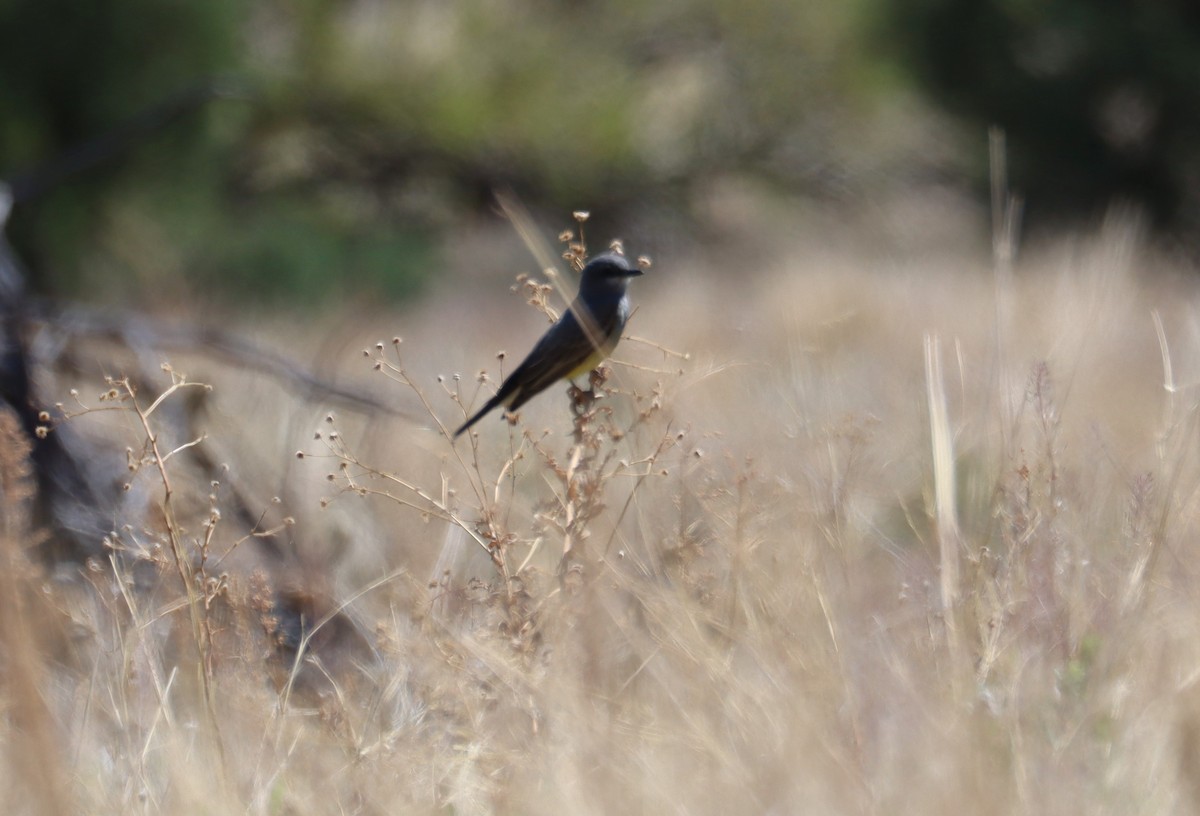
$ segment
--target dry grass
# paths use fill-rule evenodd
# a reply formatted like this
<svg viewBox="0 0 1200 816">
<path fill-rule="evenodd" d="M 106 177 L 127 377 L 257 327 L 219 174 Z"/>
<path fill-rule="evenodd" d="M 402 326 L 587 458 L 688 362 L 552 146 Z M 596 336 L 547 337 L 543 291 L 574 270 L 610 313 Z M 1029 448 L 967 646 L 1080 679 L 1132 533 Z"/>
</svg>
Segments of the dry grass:
<svg viewBox="0 0 1200 816">
<path fill-rule="evenodd" d="M 633 290 L 640 309 L 624 342 L 603 399 L 569 412 L 562 392 L 530 403 L 516 427 L 491 418 L 453 447 L 445 434 L 489 388 L 468 374 L 532 323 L 528 312 L 486 290 L 435 297 L 402 322 L 405 343 L 373 342 L 397 331 L 360 314 L 331 355 L 346 376 L 374 377 L 415 419 L 361 417 L 291 399 L 268 383 L 219 370 L 202 443 L 263 514 L 257 523 L 222 516 L 231 491 L 170 452 L 195 438 L 166 412 L 187 388 L 165 374 L 152 393 L 114 383 L 113 411 L 71 420 L 129 448 L 129 485 L 109 564 L 37 575 L 19 557 L 21 476 L 4 464 L 6 575 L 31 573 L 26 587 L 4 585 L 3 811 L 8 812 L 167 813 L 1200 813 L 1200 577 L 1190 549 L 1200 533 L 1196 383 L 1200 383 L 1200 295 L 1194 275 L 1140 243 L 1136 227 L 1119 224 L 1034 251 L 998 279 L 987 253 L 888 252 L 831 227 L 818 239 L 757 244 L 753 275 L 734 275 L 727 258 L 666 258 Z"/>
</svg>

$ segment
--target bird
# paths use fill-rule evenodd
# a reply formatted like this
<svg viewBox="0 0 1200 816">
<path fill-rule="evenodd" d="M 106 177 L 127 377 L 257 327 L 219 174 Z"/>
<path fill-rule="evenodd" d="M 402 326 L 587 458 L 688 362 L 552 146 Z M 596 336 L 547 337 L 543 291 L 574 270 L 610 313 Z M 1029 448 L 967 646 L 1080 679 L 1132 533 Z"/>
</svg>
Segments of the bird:
<svg viewBox="0 0 1200 816">
<path fill-rule="evenodd" d="M 537 343 L 522 363 L 505 378 L 495 395 L 453 434 L 457 438 L 498 405 L 513 412 L 559 379 L 573 379 L 593 369 L 613 351 L 620 339 L 631 310 L 627 289 L 630 280 L 643 274 L 641 269 L 616 251 L 595 256 L 583 267 L 578 294 L 570 307 Z"/>
</svg>

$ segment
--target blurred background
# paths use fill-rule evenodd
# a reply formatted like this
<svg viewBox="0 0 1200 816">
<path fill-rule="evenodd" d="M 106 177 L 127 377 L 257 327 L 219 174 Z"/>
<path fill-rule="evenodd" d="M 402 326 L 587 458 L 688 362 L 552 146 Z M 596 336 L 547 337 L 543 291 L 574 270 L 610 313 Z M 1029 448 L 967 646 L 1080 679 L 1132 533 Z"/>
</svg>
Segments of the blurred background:
<svg viewBox="0 0 1200 816">
<path fill-rule="evenodd" d="M 1191 0 L 661 0 L 207 0 L 0 1 L 0 727 L 0 812 L 32 813 L 26 788 L 41 792 L 44 813 L 982 813 L 1200 813 L 1200 444 L 1200 5 Z M 515 201 L 548 259 L 580 209 L 591 252 L 615 238 L 655 263 L 630 291 L 637 307 L 611 365 L 612 438 L 582 459 L 558 385 L 523 408 L 516 426 L 491 416 L 456 444 L 441 429 L 457 427 L 547 327 L 513 279 L 541 267 L 497 200 Z M 991 174 L 1002 156 L 1019 206 L 1017 257 L 993 233 Z M 590 579 L 577 595 L 560 572 L 568 540 Z"/>
<path fill-rule="evenodd" d="M 1138 209 L 1164 238 L 1194 249 L 1200 199 L 1200 7 L 1184 0 L 1091 2 L 1087 0 L 853 0 L 829 5 L 778 0 L 675 0 L 665 3 L 511 0 L 161 2 L 157 0 L 104 0 L 86 5 L 42 0 L 0 6 L 0 172 L 14 199 L 7 233 L 40 295 L 128 305 L 323 308 L 338 302 L 396 302 L 416 295 L 438 273 L 470 268 L 507 277 L 514 267 L 469 239 L 497 219 L 493 195 L 507 190 L 527 205 L 551 238 L 573 209 L 590 209 L 599 241 L 619 234 L 637 251 L 670 254 L 720 245 L 754 211 L 742 202 L 786 199 L 862 216 L 866 230 L 892 202 L 943 201 L 987 235 L 987 128 L 1006 131 L 1012 188 L 1024 195 L 1026 235 L 1093 222 L 1115 203 Z"/>
</svg>

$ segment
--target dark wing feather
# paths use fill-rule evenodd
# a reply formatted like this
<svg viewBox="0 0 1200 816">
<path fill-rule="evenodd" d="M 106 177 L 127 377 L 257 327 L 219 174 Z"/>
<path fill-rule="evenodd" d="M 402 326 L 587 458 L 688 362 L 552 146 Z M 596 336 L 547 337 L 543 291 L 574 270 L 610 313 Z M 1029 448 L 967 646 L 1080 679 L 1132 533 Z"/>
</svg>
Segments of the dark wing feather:
<svg viewBox="0 0 1200 816">
<path fill-rule="evenodd" d="M 585 331 L 576 316 L 576 310 L 584 308 L 578 301 L 543 336 L 519 366 L 510 373 L 496 394 L 455 433 L 456 438 L 498 405 L 503 405 L 514 411 L 542 391 L 577 368 L 599 349 L 610 350 L 614 339 L 623 329 L 622 310 L 618 299 L 596 312 L 588 310 L 596 325 Z"/>
<path fill-rule="evenodd" d="M 598 350 L 610 347 L 613 334 L 621 331 L 620 309 L 616 307 L 604 310 L 604 314 L 594 315 L 595 326 L 586 332 L 577 318 L 574 309 L 581 308 L 577 304 L 547 332 L 517 369 L 507 378 L 498 395 L 510 410 L 515 410 L 542 391 L 576 369 Z"/>
</svg>

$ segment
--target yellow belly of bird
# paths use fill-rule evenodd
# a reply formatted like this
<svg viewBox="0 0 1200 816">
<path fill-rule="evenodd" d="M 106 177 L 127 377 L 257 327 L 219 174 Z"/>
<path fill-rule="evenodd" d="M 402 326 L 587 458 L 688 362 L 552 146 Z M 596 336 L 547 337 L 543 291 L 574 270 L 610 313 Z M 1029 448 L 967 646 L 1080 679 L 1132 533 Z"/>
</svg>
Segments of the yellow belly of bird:
<svg viewBox="0 0 1200 816">
<path fill-rule="evenodd" d="M 589 372 L 595 368 L 607 357 L 607 353 L 602 350 L 596 350 L 579 365 L 567 373 L 564 377 L 565 379 L 572 380 Z"/>
</svg>

